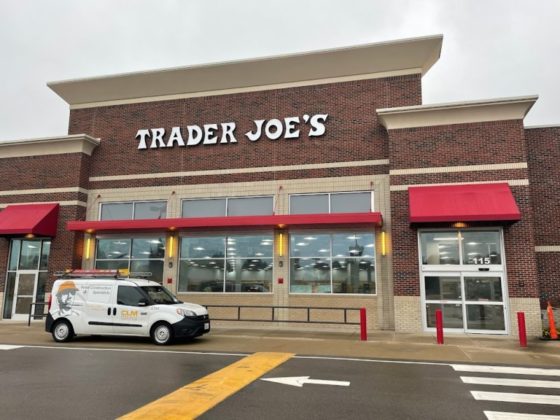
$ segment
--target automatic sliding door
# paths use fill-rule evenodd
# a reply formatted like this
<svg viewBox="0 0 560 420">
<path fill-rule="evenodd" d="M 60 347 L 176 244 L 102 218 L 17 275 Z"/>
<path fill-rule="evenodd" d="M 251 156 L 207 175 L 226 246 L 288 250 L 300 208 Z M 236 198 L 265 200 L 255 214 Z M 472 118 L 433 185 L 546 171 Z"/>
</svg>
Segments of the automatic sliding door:
<svg viewBox="0 0 560 420">
<path fill-rule="evenodd" d="M 463 278 L 465 291 L 466 319 L 466 331 L 471 332 L 503 332 L 506 330 L 503 294 L 503 289 L 502 277 L 494 273 L 486 275 L 478 274 L 465 274 Z"/>
</svg>

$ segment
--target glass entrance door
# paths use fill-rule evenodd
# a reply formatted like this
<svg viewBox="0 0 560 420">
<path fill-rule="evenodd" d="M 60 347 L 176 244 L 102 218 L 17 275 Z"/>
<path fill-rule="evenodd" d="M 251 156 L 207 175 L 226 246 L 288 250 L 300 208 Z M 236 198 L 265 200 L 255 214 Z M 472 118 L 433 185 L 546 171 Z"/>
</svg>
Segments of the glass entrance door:
<svg viewBox="0 0 560 420">
<path fill-rule="evenodd" d="M 444 329 L 476 333 L 491 333 L 502 334 L 506 332 L 505 309 L 503 290 L 503 276 L 497 273 L 447 272 L 424 273 L 422 292 L 425 304 L 424 318 L 427 329 L 432 329 L 436 327 L 435 313 L 438 308 L 442 310 Z"/>
<path fill-rule="evenodd" d="M 30 305 L 34 300 L 37 285 L 38 271 L 18 271 L 15 284 L 14 299 L 15 304 L 13 307 L 12 319 L 16 320 L 21 319 L 27 319 L 30 309 Z"/>
</svg>

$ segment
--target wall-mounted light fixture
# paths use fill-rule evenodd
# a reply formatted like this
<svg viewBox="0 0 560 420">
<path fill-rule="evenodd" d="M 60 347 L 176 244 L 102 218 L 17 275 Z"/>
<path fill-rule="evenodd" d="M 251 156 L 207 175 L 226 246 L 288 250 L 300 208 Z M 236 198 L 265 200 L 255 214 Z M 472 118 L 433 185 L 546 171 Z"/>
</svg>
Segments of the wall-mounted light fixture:
<svg viewBox="0 0 560 420">
<path fill-rule="evenodd" d="M 386 256 L 386 233 L 387 232 L 383 231 L 381 233 L 381 254 L 382 256 Z"/>
<path fill-rule="evenodd" d="M 283 257 L 284 255 L 284 233 L 282 232 L 280 232 L 278 236 L 278 244 L 277 242 L 278 249 L 278 253 L 279 257 Z"/>
<path fill-rule="evenodd" d="M 169 237 L 168 252 L 168 258 L 173 258 L 174 254 L 174 236 L 170 235 Z"/>
<path fill-rule="evenodd" d="M 91 257 L 91 245 L 92 239 L 93 238 L 89 237 L 86 239 L 85 250 L 85 254 L 86 260 L 89 260 Z"/>
</svg>

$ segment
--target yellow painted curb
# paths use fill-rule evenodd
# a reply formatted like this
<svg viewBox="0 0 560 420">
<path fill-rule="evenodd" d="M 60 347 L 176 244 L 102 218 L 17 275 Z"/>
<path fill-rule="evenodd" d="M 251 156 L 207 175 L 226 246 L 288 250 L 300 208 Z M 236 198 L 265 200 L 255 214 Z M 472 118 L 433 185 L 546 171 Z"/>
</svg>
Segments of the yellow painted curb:
<svg viewBox="0 0 560 420">
<path fill-rule="evenodd" d="M 222 369 L 183 387 L 120 418 L 124 420 L 141 419 L 164 419 L 175 420 L 194 419 L 276 367 L 293 357 L 293 353 L 260 352 L 246 357 Z"/>
</svg>

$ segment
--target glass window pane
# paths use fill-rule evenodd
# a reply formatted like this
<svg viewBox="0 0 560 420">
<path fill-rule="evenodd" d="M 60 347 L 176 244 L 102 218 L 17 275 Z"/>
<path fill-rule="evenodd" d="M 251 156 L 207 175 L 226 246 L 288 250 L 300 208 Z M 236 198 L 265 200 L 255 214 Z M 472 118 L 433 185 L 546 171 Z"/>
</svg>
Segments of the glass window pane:
<svg viewBox="0 0 560 420">
<path fill-rule="evenodd" d="M 422 264 L 445 265 L 460 263 L 459 256 L 459 237 L 457 231 L 444 231 L 440 232 L 421 232 L 420 235 L 421 244 Z"/>
<path fill-rule="evenodd" d="M 41 241 L 27 241 L 23 240 L 22 243 L 20 255 L 19 266 L 18 266 L 20 270 L 31 269 L 38 269 L 39 260 L 41 244 Z"/>
<path fill-rule="evenodd" d="M 372 207 L 371 192 L 357 192 L 355 193 L 335 193 L 331 194 L 331 213 L 343 213 L 366 212 L 372 212 Z"/>
<path fill-rule="evenodd" d="M 230 216 L 257 215 L 273 215 L 273 197 L 249 197 L 247 198 L 229 198 L 228 201 L 227 215 Z"/>
<path fill-rule="evenodd" d="M 10 258 L 9 263 L 8 270 L 13 271 L 17 270 L 17 266 L 19 258 L 21 245 L 21 240 L 12 240 L 11 243 Z"/>
<path fill-rule="evenodd" d="M 3 315 L 3 319 L 11 319 L 14 293 L 15 286 L 16 272 L 8 272 L 7 275 L 4 298 Z"/>
<path fill-rule="evenodd" d="M 256 235 L 252 236 L 244 235 L 232 235 L 227 237 L 227 254 L 229 258 L 243 258 L 247 257 L 266 258 L 271 258 L 273 255 L 273 237 L 271 233 L 267 235 Z"/>
<path fill-rule="evenodd" d="M 226 277 L 225 292 L 270 292 L 272 283 L 272 267 L 273 269 L 272 259 L 254 258 L 246 259 L 228 259 L 226 266 Z"/>
<path fill-rule="evenodd" d="M 332 266 L 332 271 L 333 293 L 349 293 L 372 294 L 376 293 L 375 284 L 375 265 L 373 259 L 353 258 L 334 258 Z"/>
<path fill-rule="evenodd" d="M 469 305 L 467 307 L 467 329 L 488 330 L 496 330 L 501 331 L 505 330 L 505 323 L 503 306 L 499 305 Z"/>
<path fill-rule="evenodd" d="M 435 312 L 438 308 L 442 310 L 443 322 L 443 328 L 464 328 L 463 319 L 462 304 L 435 304 L 431 303 L 426 305 L 427 317 L 427 326 L 431 328 L 436 328 L 436 317 Z"/>
<path fill-rule="evenodd" d="M 143 259 L 147 259 L 164 258 L 165 254 L 165 238 L 134 238 L 132 241 L 132 258 Z"/>
<path fill-rule="evenodd" d="M 213 258 L 225 258 L 225 238 L 221 236 L 214 237 L 185 237 L 181 238 L 181 259 L 190 258 L 204 258 L 208 259 Z"/>
<path fill-rule="evenodd" d="M 483 265 L 494 264 L 501 264 L 501 241 L 500 232 L 496 231 L 462 231 L 463 241 L 463 260 L 465 264 L 471 264 Z"/>
<path fill-rule="evenodd" d="M 314 195 L 290 195 L 290 214 L 310 214 L 329 213 L 329 203 L 328 194 L 318 194 Z"/>
<path fill-rule="evenodd" d="M 223 292 L 224 284 L 224 272 L 223 261 L 221 258 L 220 260 L 184 260 L 180 261 L 179 292 Z"/>
<path fill-rule="evenodd" d="M 466 296 L 466 300 L 471 301 L 496 301 L 501 302 L 503 299 L 502 294 L 501 277 L 464 277 L 465 284 Z"/>
<path fill-rule="evenodd" d="M 97 242 L 97 250 L 96 259 L 130 259 L 130 239 L 99 239 Z"/>
<path fill-rule="evenodd" d="M 329 258 L 292 258 L 290 261 L 290 293 L 331 293 L 331 266 Z"/>
<path fill-rule="evenodd" d="M 147 298 L 139 289 L 138 287 L 126 286 L 119 286 L 117 294 L 117 304 L 122 305 L 135 306 L 139 306 L 139 302 L 142 300 L 146 300 Z"/>
<path fill-rule="evenodd" d="M 425 288 L 426 300 L 457 300 L 461 299 L 461 282 L 460 277 L 438 276 L 426 276 L 424 280 L 425 284 Z"/>
<path fill-rule="evenodd" d="M 182 217 L 188 218 L 191 217 L 220 217 L 226 215 L 226 198 L 222 199 L 210 199 L 188 200 L 184 200 L 182 204 Z"/>
<path fill-rule="evenodd" d="M 372 258 L 375 256 L 374 245 L 374 235 L 371 233 L 343 233 L 332 235 L 333 245 L 333 257 L 359 257 Z"/>
<path fill-rule="evenodd" d="M 329 258 L 331 252 L 330 235 L 326 234 L 292 234 L 290 240 L 290 255 L 293 257 L 320 257 Z"/>
<path fill-rule="evenodd" d="M 129 260 L 127 259 L 128 260 L 124 260 L 102 261 L 96 261 L 95 268 L 98 269 L 107 269 L 114 270 L 129 269 Z"/>
<path fill-rule="evenodd" d="M 17 295 L 33 296 L 35 286 L 36 274 L 25 274 L 19 273 L 18 278 Z"/>
<path fill-rule="evenodd" d="M 16 304 L 15 313 L 19 315 L 23 314 L 28 315 L 30 310 L 30 304 L 32 303 L 33 299 L 32 297 L 20 297 L 18 296 Z"/>
<path fill-rule="evenodd" d="M 161 284 L 163 283 L 163 270 L 164 260 L 132 260 L 130 266 L 130 271 L 132 276 L 134 276 L 134 273 L 151 273 L 150 276 L 143 275 L 142 277 L 150 280 L 155 281 Z"/>
<path fill-rule="evenodd" d="M 128 220 L 132 219 L 133 203 L 104 203 L 101 207 L 101 220 Z"/>
<path fill-rule="evenodd" d="M 50 253 L 50 251 L 51 241 L 43 241 L 42 248 L 40 264 L 39 270 L 47 270 L 48 268 L 48 261 Z"/>
<path fill-rule="evenodd" d="M 159 201 L 155 202 L 142 202 L 134 203 L 134 219 L 161 219 L 166 218 L 167 202 L 163 201 Z"/>
<path fill-rule="evenodd" d="M 37 288 L 36 293 L 36 297 L 34 301 L 38 303 L 45 302 L 45 298 L 46 286 L 48 278 L 48 272 L 40 272 L 38 276 Z M 34 309 L 35 315 L 42 315 L 47 312 L 46 305 L 36 305 Z"/>
</svg>

